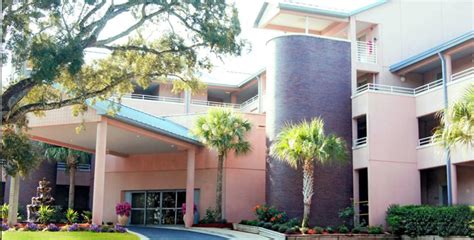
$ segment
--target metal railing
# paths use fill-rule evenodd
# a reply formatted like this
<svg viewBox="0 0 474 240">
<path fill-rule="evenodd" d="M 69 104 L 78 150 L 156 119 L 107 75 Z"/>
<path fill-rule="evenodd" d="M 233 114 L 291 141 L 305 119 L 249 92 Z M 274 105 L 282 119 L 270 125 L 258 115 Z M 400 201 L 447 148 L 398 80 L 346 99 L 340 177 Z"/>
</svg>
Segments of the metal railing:
<svg viewBox="0 0 474 240">
<path fill-rule="evenodd" d="M 376 44 L 372 42 L 358 41 L 357 42 L 357 59 L 359 62 L 368 63 L 377 63 L 377 48 Z"/>
<path fill-rule="evenodd" d="M 433 136 L 429 136 L 429 137 L 422 138 L 418 140 L 418 146 L 422 146 L 431 144 L 432 142 L 433 144 Z"/>
<path fill-rule="evenodd" d="M 362 146 L 367 144 L 367 137 L 362 137 L 364 138 L 359 138 L 354 140 L 353 146 L 355 147 Z"/>
<path fill-rule="evenodd" d="M 172 97 L 157 96 L 153 95 L 135 94 L 129 94 L 124 96 L 123 97 L 123 98 L 136 99 L 142 100 L 159 101 L 175 103 L 184 103 L 184 98 Z"/>
<path fill-rule="evenodd" d="M 217 107 L 226 107 L 231 108 L 240 109 L 240 104 L 227 103 L 210 101 L 204 100 L 191 99 L 191 104 L 208 106 Z"/>
<path fill-rule="evenodd" d="M 444 80 L 440 79 L 421 86 L 414 88 L 414 95 L 416 95 L 423 92 L 436 88 L 443 85 L 443 81 Z"/>
<path fill-rule="evenodd" d="M 472 68 L 469 68 L 454 74 L 451 77 L 451 81 L 454 81 L 462 78 L 465 77 L 472 75 L 474 76 L 474 67 L 470 67 Z"/>
<path fill-rule="evenodd" d="M 242 111 L 252 104 L 253 103 L 257 101 L 258 101 L 259 97 L 258 95 L 255 96 L 245 101 L 240 104 L 240 110 L 242 110 Z"/>
<path fill-rule="evenodd" d="M 414 89 L 410 88 L 394 86 L 378 84 L 370 83 L 360 86 L 356 89 L 356 93 L 360 93 L 368 90 L 385 92 L 401 94 L 406 94 L 413 95 L 414 93 Z"/>
<path fill-rule="evenodd" d="M 77 167 L 77 171 L 84 172 L 90 172 L 91 170 L 91 165 L 89 164 L 78 164 Z M 62 162 L 58 162 L 57 165 L 57 171 L 66 171 L 67 167 L 66 163 Z"/>
</svg>

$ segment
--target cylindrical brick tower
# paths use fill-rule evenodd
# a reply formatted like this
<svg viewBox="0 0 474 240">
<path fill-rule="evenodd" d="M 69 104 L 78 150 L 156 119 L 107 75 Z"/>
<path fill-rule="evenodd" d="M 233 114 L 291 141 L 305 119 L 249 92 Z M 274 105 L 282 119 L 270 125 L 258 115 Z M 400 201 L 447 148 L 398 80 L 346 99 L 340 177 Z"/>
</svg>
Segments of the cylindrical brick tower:
<svg viewBox="0 0 474 240">
<path fill-rule="evenodd" d="M 330 39 L 305 35 L 285 35 L 270 40 L 267 44 L 269 51 L 269 62 L 267 68 L 266 124 L 268 147 L 284 125 L 289 122 L 296 123 L 304 119 L 309 120 L 315 117 L 320 117 L 324 120 L 326 133 L 333 133 L 345 139 L 349 148 L 347 152 L 351 153 L 350 149 L 352 136 L 351 119 L 351 47 L 349 41 Z M 316 165 L 314 187 L 315 192 L 312 203 L 310 224 L 323 226 L 341 224 L 338 215 L 338 211 L 350 205 L 350 199 L 352 195 L 352 169 L 350 156 L 345 166 L 326 166 Z M 302 169 L 295 170 L 284 163 L 270 157 L 267 161 L 266 198 L 268 203 L 286 211 L 290 217 L 302 217 L 303 210 L 302 189 Z"/>
</svg>

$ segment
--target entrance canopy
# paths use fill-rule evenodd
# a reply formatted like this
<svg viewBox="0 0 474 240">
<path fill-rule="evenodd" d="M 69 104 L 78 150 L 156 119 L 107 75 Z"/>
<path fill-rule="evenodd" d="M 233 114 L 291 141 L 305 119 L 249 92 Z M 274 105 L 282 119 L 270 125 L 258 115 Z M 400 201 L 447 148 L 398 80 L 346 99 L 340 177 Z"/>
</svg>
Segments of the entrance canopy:
<svg viewBox="0 0 474 240">
<path fill-rule="evenodd" d="M 111 101 L 101 101 L 96 103 L 89 102 L 89 109 L 82 115 L 73 117 L 73 108 L 69 107 L 48 111 L 42 116 L 28 115 L 29 127 L 28 133 L 31 139 L 56 145 L 84 151 L 95 154 L 94 181 L 93 206 L 93 223 L 100 225 L 104 219 L 104 208 L 114 207 L 109 204 L 105 204 L 104 197 L 106 190 L 105 179 L 107 155 L 114 155 L 128 159 L 130 155 L 145 154 L 151 154 L 183 151 L 187 152 L 186 191 L 186 209 L 194 209 L 194 185 L 196 149 L 202 145 L 196 138 L 192 136 L 187 128 L 169 120 L 163 119 Z M 187 211 L 185 223 L 186 227 L 192 227 L 194 211 Z"/>
</svg>

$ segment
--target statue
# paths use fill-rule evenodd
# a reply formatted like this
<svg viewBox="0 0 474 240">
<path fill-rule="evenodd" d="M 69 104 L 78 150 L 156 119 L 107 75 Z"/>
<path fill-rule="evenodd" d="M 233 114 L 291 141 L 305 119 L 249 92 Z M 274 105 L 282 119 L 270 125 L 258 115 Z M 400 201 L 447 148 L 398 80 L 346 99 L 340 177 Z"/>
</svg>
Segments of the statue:
<svg viewBox="0 0 474 240">
<path fill-rule="evenodd" d="M 51 187 L 49 187 L 50 182 L 43 178 L 43 179 L 39 181 L 39 186 L 37 187 L 36 196 L 32 197 L 32 199 L 31 204 L 27 204 L 27 214 L 28 222 L 35 222 L 37 218 L 37 211 L 39 210 L 40 206 L 46 205 L 50 205 L 54 202 L 54 198 L 51 195 Z"/>
</svg>

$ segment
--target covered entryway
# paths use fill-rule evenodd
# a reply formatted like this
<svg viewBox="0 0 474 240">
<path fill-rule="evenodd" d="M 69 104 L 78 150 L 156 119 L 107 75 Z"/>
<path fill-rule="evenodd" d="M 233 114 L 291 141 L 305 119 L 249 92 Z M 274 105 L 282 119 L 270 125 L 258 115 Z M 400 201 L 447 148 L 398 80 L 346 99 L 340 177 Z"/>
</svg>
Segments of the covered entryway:
<svg viewBox="0 0 474 240">
<path fill-rule="evenodd" d="M 185 201 L 187 209 L 194 209 L 194 187 L 196 151 L 202 146 L 198 140 L 192 137 L 185 127 L 159 117 L 153 116 L 128 107 L 107 101 L 102 101 L 94 104 L 83 116 L 73 117 L 71 108 L 67 107 L 46 112 L 46 116 L 40 117 L 29 115 L 30 137 L 35 140 L 88 152 L 95 154 L 93 202 L 93 223 L 98 224 L 112 219 L 115 211 L 115 206 L 118 202 L 127 200 L 125 195 L 127 190 L 148 189 L 152 178 L 147 178 L 147 169 L 158 169 L 161 165 L 174 164 L 170 161 L 185 162 L 185 176 L 175 178 L 171 177 L 167 178 L 166 184 L 170 185 L 179 180 L 185 194 L 185 199 L 180 199 L 181 202 Z M 193 221 L 193 211 L 187 211 L 185 226 L 191 228 Z M 137 168 L 135 175 L 128 174 L 118 175 L 117 172 L 132 171 Z M 113 104 L 119 109 L 112 114 L 108 114 Z M 174 205 L 174 220 L 180 206 Z M 160 158 L 160 162 L 152 160 Z M 124 189 L 125 183 L 129 184 Z M 150 161 L 144 158 L 152 158 Z M 113 178 L 118 176 L 117 181 Z"/>
</svg>

